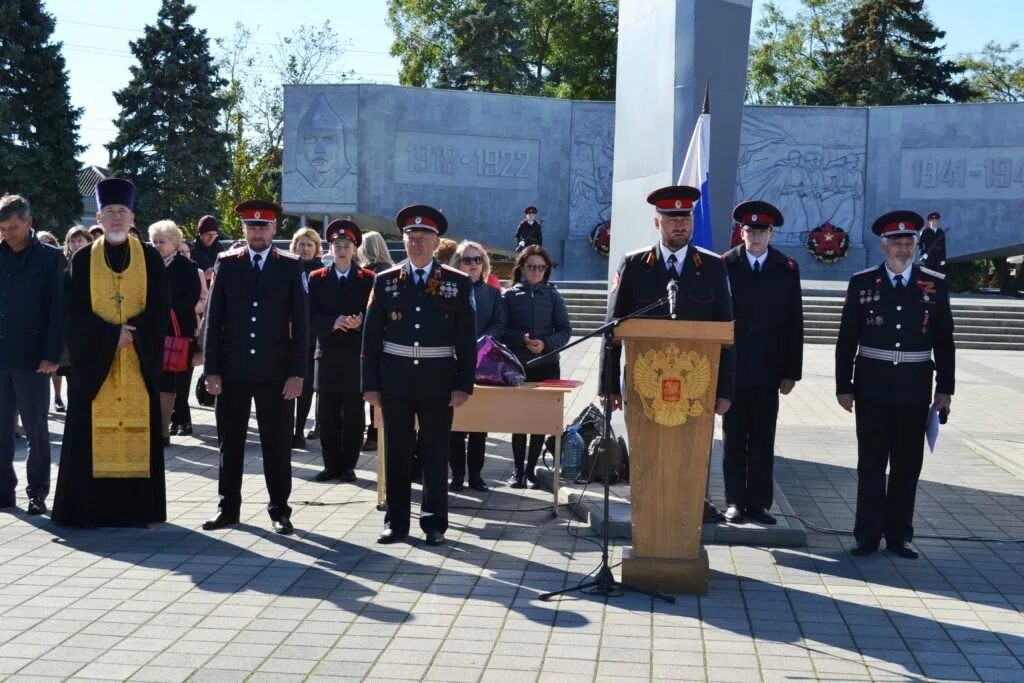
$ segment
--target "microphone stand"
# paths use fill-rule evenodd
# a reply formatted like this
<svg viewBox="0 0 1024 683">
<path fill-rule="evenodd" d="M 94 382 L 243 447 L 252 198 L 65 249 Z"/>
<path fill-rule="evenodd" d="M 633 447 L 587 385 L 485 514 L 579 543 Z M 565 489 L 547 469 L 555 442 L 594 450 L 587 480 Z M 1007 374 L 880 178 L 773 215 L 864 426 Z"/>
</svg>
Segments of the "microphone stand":
<svg viewBox="0 0 1024 683">
<path fill-rule="evenodd" d="M 607 461 L 613 447 L 617 449 L 619 445 L 610 439 L 612 410 L 610 396 L 602 396 L 604 422 L 600 446 L 596 450 L 599 459 L 596 464 L 602 476 L 603 494 L 602 552 L 600 568 L 593 580 L 571 587 L 546 593 L 539 596 L 541 601 L 547 601 L 553 597 L 577 591 L 592 595 L 607 597 L 620 597 L 627 591 L 642 594 L 671 603 L 675 603 L 674 596 L 647 590 L 617 581 L 609 565 L 610 470 L 612 465 Z M 609 321 L 600 327 L 565 346 L 528 361 L 526 366 L 533 366 L 552 356 L 599 335 L 603 335 L 606 356 L 614 350 L 614 331 L 624 321 L 641 316 L 668 302 L 668 297 L 664 297 L 632 313 Z M 560 473 L 556 471 L 552 476 L 559 477 Z"/>
</svg>

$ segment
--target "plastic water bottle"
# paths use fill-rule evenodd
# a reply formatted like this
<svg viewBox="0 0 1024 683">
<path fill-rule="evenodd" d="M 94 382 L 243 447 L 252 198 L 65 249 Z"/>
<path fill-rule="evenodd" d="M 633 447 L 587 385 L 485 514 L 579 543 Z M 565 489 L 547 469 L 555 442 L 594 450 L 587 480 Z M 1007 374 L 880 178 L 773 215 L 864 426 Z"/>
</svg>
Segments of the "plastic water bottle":
<svg viewBox="0 0 1024 683">
<path fill-rule="evenodd" d="M 563 444 L 562 467 L 562 475 L 566 481 L 573 482 L 578 477 L 586 455 L 586 444 L 580 433 L 579 425 L 573 425 L 568 430 Z"/>
</svg>

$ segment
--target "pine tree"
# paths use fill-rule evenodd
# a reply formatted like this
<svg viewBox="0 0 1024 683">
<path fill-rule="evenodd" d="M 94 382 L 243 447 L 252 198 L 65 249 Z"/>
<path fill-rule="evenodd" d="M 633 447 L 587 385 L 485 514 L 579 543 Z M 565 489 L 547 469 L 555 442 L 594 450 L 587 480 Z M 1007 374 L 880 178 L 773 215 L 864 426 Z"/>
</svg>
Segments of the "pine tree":
<svg viewBox="0 0 1024 683">
<path fill-rule="evenodd" d="M 230 162 L 227 150 L 228 134 L 218 125 L 225 102 L 220 90 L 226 83 L 219 76 L 210 52 L 206 32 L 188 23 L 196 8 L 182 0 L 163 0 L 156 23 L 145 28 L 143 37 L 130 43 L 130 48 L 139 63 L 131 68 L 132 79 L 125 88 L 113 95 L 122 109 L 115 122 L 118 134 L 107 146 L 111 154 L 111 174 L 133 180 L 136 184 L 136 224 L 142 227 L 149 222 L 167 218 L 182 224 L 194 223 L 198 217 L 214 210 L 218 185 L 230 172 Z"/>
<path fill-rule="evenodd" d="M 82 204 L 77 181 L 79 166 L 75 156 L 85 149 L 78 144 L 80 110 L 71 106 L 67 73 L 60 43 L 49 43 L 55 24 L 52 16 L 46 13 L 40 0 L 4 0 L 0 5 L 0 193 L 18 193 L 30 199 L 36 228 L 63 234 L 81 216 Z"/>
<path fill-rule="evenodd" d="M 941 57 L 943 46 L 935 43 L 946 35 L 935 26 L 925 12 L 923 0 L 861 0 L 853 6 L 842 30 L 842 43 L 834 50 L 827 53 L 824 60 L 824 82 L 810 93 L 809 103 L 827 105 L 879 105 L 918 104 L 968 100 L 972 94 L 970 87 L 955 77 L 964 71 L 963 67 Z"/>
</svg>

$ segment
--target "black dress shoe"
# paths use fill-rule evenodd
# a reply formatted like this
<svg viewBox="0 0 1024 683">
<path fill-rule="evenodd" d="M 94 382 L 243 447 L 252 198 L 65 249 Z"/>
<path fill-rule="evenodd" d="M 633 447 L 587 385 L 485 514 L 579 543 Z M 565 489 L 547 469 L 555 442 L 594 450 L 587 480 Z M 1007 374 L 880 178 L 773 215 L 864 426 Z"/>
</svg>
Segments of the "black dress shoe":
<svg viewBox="0 0 1024 683">
<path fill-rule="evenodd" d="M 507 482 L 510 488 L 521 489 L 525 489 L 527 484 L 525 473 L 518 472 L 514 472 Z"/>
<path fill-rule="evenodd" d="M 347 483 L 353 483 L 357 482 L 356 472 L 352 469 L 346 469 L 341 472 L 339 476 L 340 481 Z"/>
<path fill-rule="evenodd" d="M 729 505 L 724 515 L 725 521 L 734 524 L 744 524 L 745 520 L 741 510 L 735 505 Z"/>
<path fill-rule="evenodd" d="M 464 486 L 462 481 L 458 480 L 454 480 L 450 482 L 448 487 L 449 491 L 456 492 L 460 492 L 464 490 Z"/>
<path fill-rule="evenodd" d="M 704 501 L 703 517 L 702 521 L 704 524 L 721 522 L 725 521 L 725 517 L 717 507 L 709 499 L 705 498 Z"/>
<path fill-rule="evenodd" d="M 918 551 L 914 548 L 910 542 L 905 541 L 900 543 L 892 544 L 886 543 L 886 549 L 895 554 L 906 559 L 917 559 L 919 555 Z"/>
<path fill-rule="evenodd" d="M 308 431 L 305 437 L 310 440 L 317 440 L 320 436 L 318 427 L 314 427 L 314 428 Z"/>
<path fill-rule="evenodd" d="M 426 533 L 426 544 L 429 546 L 440 546 L 445 543 L 445 539 L 443 533 L 439 531 L 431 531 Z"/>
<path fill-rule="evenodd" d="M 180 436 L 191 436 L 193 433 L 193 426 L 190 424 L 180 425 L 177 435 Z"/>
<path fill-rule="evenodd" d="M 174 436 L 178 435 L 180 430 L 181 426 L 175 423 L 172 423 L 169 428 L 169 435 Z"/>
<path fill-rule="evenodd" d="M 231 526 L 239 523 L 239 515 L 231 515 L 221 511 L 214 517 L 204 522 L 202 526 L 203 530 L 215 530 Z"/>
<path fill-rule="evenodd" d="M 748 517 L 755 522 L 765 525 L 774 525 L 778 523 L 775 517 L 763 509 L 749 509 L 745 512 Z"/>
<path fill-rule="evenodd" d="M 391 544 L 396 543 L 406 538 L 408 534 L 407 532 L 399 532 L 389 528 L 386 529 L 378 536 L 377 541 L 378 544 Z"/>
<path fill-rule="evenodd" d="M 281 517 L 281 519 L 272 521 L 272 527 L 275 532 L 284 535 L 291 535 L 294 531 L 294 527 L 291 522 L 289 517 L 286 515 Z"/>
<path fill-rule="evenodd" d="M 307 443 L 305 437 L 300 433 L 294 435 L 292 442 L 292 449 L 306 449 Z"/>
<path fill-rule="evenodd" d="M 361 451 L 365 452 L 376 451 L 378 446 L 376 439 L 367 438 L 361 447 Z"/>
<path fill-rule="evenodd" d="M 55 411 L 59 413 L 64 413 L 66 410 L 66 406 L 60 398 L 55 398 Z"/>
<path fill-rule="evenodd" d="M 314 476 L 314 481 L 321 482 L 325 482 L 339 477 L 339 475 L 334 472 L 330 470 L 325 469 L 320 472 Z"/>
<path fill-rule="evenodd" d="M 167 437 L 163 437 L 162 442 L 164 448 L 170 447 L 171 445 L 171 440 L 169 436 Z"/>
<path fill-rule="evenodd" d="M 17 508 L 16 499 L 13 495 L 12 497 L 0 499 L 0 509 Z"/>
<path fill-rule="evenodd" d="M 489 485 L 483 480 L 471 480 L 469 483 L 470 488 L 483 492 L 488 492 L 490 489 Z"/>
<path fill-rule="evenodd" d="M 857 541 L 850 550 L 850 554 L 854 556 L 866 556 L 878 551 L 878 543 L 870 544 Z"/>
<path fill-rule="evenodd" d="M 44 500 L 38 498 L 34 498 L 29 501 L 27 512 L 30 515 L 38 515 L 46 513 L 48 509 Z"/>
</svg>

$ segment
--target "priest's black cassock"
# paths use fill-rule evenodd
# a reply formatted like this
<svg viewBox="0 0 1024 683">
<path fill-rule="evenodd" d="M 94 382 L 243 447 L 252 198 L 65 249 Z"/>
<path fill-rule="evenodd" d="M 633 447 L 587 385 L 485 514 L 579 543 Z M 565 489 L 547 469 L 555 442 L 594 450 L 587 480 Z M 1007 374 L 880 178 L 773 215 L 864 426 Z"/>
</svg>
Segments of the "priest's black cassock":
<svg viewBox="0 0 1024 683">
<path fill-rule="evenodd" d="M 169 315 L 169 287 L 163 261 L 158 252 L 129 236 L 128 241 L 115 245 L 102 240 L 78 251 L 71 260 L 66 290 L 67 341 L 73 375 L 69 385 L 69 400 L 52 519 L 62 525 L 90 527 L 101 526 L 133 526 L 166 521 L 166 501 L 163 451 L 160 423 L 159 382 Z M 109 421 L 110 414 L 96 408 L 130 398 L 104 392 L 102 402 L 97 398 L 109 377 L 120 367 L 123 374 L 132 374 L 138 403 L 148 403 L 148 472 L 145 466 L 143 446 L 141 464 L 136 456 L 135 472 L 109 472 L 109 454 L 100 453 L 94 464 L 95 434 L 101 432 L 93 417 Z M 94 309 L 98 287 L 111 287 L 110 282 L 123 282 L 114 274 L 120 274 L 130 281 L 125 289 L 140 291 L 145 281 L 144 299 L 140 293 L 136 305 L 143 308 L 125 321 L 134 328 L 134 352 L 123 365 L 119 365 L 118 343 L 121 327 L 102 318 Z M 134 288 L 129 277 L 133 256 L 143 256 L 145 275 L 134 270 Z M 134 434 L 116 432 L 117 422 L 113 422 L 113 439 L 131 443 Z M 145 435 L 146 425 L 144 410 L 141 425 L 135 424 L 136 432 Z M 116 311 L 121 311 L 121 289 L 117 290 Z M 125 298 L 130 301 L 131 291 L 125 291 Z M 97 276 L 95 281 L 90 277 L 95 269 Z M 112 430 L 107 426 L 108 440 Z"/>
</svg>

